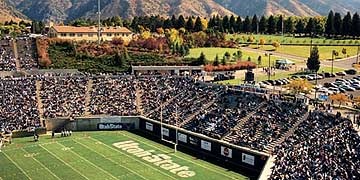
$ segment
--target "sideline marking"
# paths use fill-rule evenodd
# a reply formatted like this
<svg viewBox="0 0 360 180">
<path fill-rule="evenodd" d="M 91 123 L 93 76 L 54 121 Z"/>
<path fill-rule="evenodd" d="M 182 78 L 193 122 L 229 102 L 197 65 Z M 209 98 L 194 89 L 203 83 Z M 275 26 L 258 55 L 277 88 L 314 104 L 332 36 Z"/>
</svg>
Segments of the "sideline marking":
<svg viewBox="0 0 360 180">
<path fill-rule="evenodd" d="M 111 146 L 104 143 L 103 144 L 109 148 L 121 153 L 122 154 L 136 161 L 141 163 L 142 164 L 143 164 L 159 172 L 162 174 L 167 176 L 171 178 L 172 179 L 176 180 L 178 178 L 175 178 L 172 176 L 156 168 L 155 167 L 148 164 L 144 162 L 129 155 L 123 152 L 118 149 L 115 149 L 117 148 Z M 92 139 L 96 141 L 100 141 L 98 139 L 90 137 L 90 139 Z"/>
<path fill-rule="evenodd" d="M 38 163 L 49 172 L 50 172 L 50 174 L 54 176 L 56 178 L 60 180 L 62 180 L 60 178 L 49 169 L 42 163 L 36 159 L 35 158 L 34 156 L 30 157 Z M 21 149 L 26 153 L 30 153 L 25 150 L 26 149 Z"/>
<path fill-rule="evenodd" d="M 78 143 L 83 146 L 87 149 L 89 149 L 91 151 L 96 152 L 94 153 L 98 154 L 108 160 L 120 166 L 121 167 L 122 167 L 139 176 L 144 179 L 148 179 L 143 176 L 132 170 L 131 169 L 124 166 L 123 166 L 117 162 L 104 156 L 104 155 L 99 153 L 96 151 L 92 149 L 88 146 L 78 141 L 74 140 L 74 142 Z"/>
<path fill-rule="evenodd" d="M 220 174 L 232 179 L 238 179 L 238 178 L 230 176 L 230 175 L 220 173 L 216 171 L 215 170 L 205 166 L 199 164 L 195 162 L 190 161 L 181 157 L 176 155 L 177 154 L 171 154 L 174 156 L 178 158 L 199 166 L 214 172 L 218 174 Z M 154 148 L 166 153 L 166 151 L 156 146 L 143 141 L 137 138 L 129 136 L 120 132 L 116 132 L 126 137 L 142 143 Z"/>
<path fill-rule="evenodd" d="M 89 180 L 89 178 L 88 178 L 80 172 L 67 163 L 63 160 L 61 159 L 56 155 L 51 152 L 41 145 L 38 145 L 45 150 L 53 156 L 59 160 L 72 169 L 80 175 L 84 177 L 85 179 Z"/>
<path fill-rule="evenodd" d="M 71 149 L 73 148 L 70 148 L 69 151 L 70 151 L 76 155 L 80 158 L 87 162 L 97 169 L 101 170 L 102 171 L 106 174 L 107 174 L 111 177 L 115 179 L 119 179 L 117 178 L 110 173 L 106 171 L 100 167 L 94 164 L 88 160 L 72 150 Z M 56 142 L 57 144 L 64 147 L 64 148 L 68 148 L 66 146 L 60 143 Z"/>
<path fill-rule="evenodd" d="M 14 161 L 4 152 L 3 153 L 7 159 L 8 159 L 22 172 L 27 178 L 31 180 L 33 178 L 30 178 L 28 174 Z"/>
</svg>

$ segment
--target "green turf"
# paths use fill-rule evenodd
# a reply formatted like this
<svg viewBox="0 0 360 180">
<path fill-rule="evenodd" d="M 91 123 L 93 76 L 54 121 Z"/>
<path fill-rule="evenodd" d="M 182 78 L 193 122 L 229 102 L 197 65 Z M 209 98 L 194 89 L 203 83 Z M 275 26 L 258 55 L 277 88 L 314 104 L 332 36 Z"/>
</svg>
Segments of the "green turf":
<svg viewBox="0 0 360 180">
<path fill-rule="evenodd" d="M 32 142 L 32 138 L 22 138 L 14 139 L 13 144 L 4 148 L 0 154 L 0 179 L 69 179 L 124 179 L 129 180 L 146 179 L 150 180 L 181 179 L 213 180 L 224 179 L 247 179 L 246 177 L 234 172 L 201 160 L 180 152 L 174 153 L 172 149 L 129 132 L 123 131 L 115 131 L 113 132 L 91 132 L 75 133 L 72 137 L 50 139 L 50 136 L 42 136 L 39 142 Z M 171 157 L 172 161 L 182 166 L 188 166 L 190 170 L 196 172 L 195 176 L 187 178 L 182 178 L 177 175 L 165 170 L 160 167 L 155 165 L 115 147 L 112 143 L 127 141 L 131 140 L 140 144 L 139 147 L 145 150 L 154 150 L 153 154 L 165 154 Z"/>
<path fill-rule="evenodd" d="M 206 58 L 209 62 L 213 62 L 217 54 L 221 62 L 221 60 L 226 52 L 228 52 L 232 55 L 241 49 L 233 48 L 192 48 L 194 49 L 190 49 L 190 54 L 186 57 L 191 57 L 195 58 L 199 57 L 202 52 L 204 53 Z M 247 61 L 250 56 L 252 62 L 258 64 L 258 56 L 262 56 L 261 66 L 268 66 L 269 59 L 268 58 L 264 53 L 260 53 L 252 52 L 244 50 L 241 50 L 243 54 L 242 57 L 243 61 Z M 271 56 L 270 59 L 270 64 L 273 65 L 275 61 L 275 60 L 282 59 L 281 57 Z M 227 62 L 230 63 L 232 62 Z"/>
<path fill-rule="evenodd" d="M 240 43 L 248 43 L 247 41 L 249 37 L 250 36 L 254 37 L 254 39 L 253 43 L 256 44 L 257 42 L 256 40 L 264 39 L 266 44 L 272 44 L 272 42 L 277 41 L 283 44 L 295 44 L 293 45 L 300 44 L 310 44 L 311 42 L 311 38 L 309 37 L 294 37 L 290 35 L 280 36 L 282 35 L 259 35 L 253 34 L 255 35 L 241 34 L 228 34 L 226 37 L 227 41 L 231 39 L 236 40 L 236 39 L 240 40 Z M 331 45 L 356 45 L 360 43 L 360 41 L 358 40 L 354 40 L 350 39 L 342 40 L 328 39 L 321 37 L 323 38 L 313 38 L 312 40 L 314 44 Z"/>
</svg>

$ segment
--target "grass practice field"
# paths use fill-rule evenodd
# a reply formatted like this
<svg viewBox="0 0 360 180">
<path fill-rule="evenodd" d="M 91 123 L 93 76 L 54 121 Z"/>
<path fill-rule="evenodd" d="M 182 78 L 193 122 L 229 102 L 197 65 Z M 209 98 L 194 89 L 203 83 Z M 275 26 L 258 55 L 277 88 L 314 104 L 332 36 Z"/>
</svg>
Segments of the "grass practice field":
<svg viewBox="0 0 360 180">
<path fill-rule="evenodd" d="M 89 132 L 75 133 L 70 137 L 58 137 L 53 139 L 49 136 L 41 136 L 39 142 L 33 142 L 32 137 L 15 139 L 12 144 L 2 149 L 0 153 L 0 180 L 15 179 L 44 179 L 48 180 L 57 179 L 120 179 L 133 180 L 144 179 L 155 180 L 178 179 L 216 180 L 231 179 L 247 179 L 247 177 L 201 160 L 180 152 L 174 153 L 172 149 L 137 135 L 124 131 L 113 131 L 111 132 Z M 138 143 L 138 145 L 135 144 L 137 151 L 129 149 L 129 144 Z M 154 161 L 155 157 L 162 159 L 162 161 Z M 146 157 L 146 153 L 153 154 Z"/>
</svg>

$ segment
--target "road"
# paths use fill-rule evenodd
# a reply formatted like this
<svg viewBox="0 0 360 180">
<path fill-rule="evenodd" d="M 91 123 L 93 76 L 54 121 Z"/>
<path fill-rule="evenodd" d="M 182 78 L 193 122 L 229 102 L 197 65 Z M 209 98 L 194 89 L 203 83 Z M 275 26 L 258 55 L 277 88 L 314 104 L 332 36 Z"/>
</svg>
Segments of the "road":
<svg viewBox="0 0 360 180">
<path fill-rule="evenodd" d="M 271 52 L 263 50 L 250 48 L 248 47 L 241 47 L 241 49 L 248 51 L 265 54 L 266 53 L 270 53 L 274 56 L 276 56 L 293 60 L 297 62 L 301 62 L 306 63 L 307 60 L 308 59 L 303 57 L 292 55 L 281 53 L 275 51 L 271 51 Z M 357 62 L 357 56 L 354 56 L 352 57 L 341 59 L 334 61 L 334 67 L 336 67 L 344 69 L 353 69 L 352 64 Z M 330 61 L 321 61 L 322 66 L 326 66 L 330 67 L 332 66 L 332 62 Z M 359 59 L 360 61 L 360 58 Z"/>
</svg>

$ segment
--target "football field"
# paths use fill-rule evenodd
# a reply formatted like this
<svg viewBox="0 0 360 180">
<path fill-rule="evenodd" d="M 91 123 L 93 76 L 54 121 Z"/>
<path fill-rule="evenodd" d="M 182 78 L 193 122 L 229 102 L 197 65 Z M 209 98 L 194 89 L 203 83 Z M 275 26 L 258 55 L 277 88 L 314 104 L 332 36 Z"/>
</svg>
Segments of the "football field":
<svg viewBox="0 0 360 180">
<path fill-rule="evenodd" d="M 34 142 L 32 137 L 14 139 L 12 144 L 5 147 L 0 154 L 0 180 L 15 179 L 37 179 L 41 180 L 62 179 L 122 179 L 131 180 L 146 179 L 150 180 L 183 179 L 212 180 L 235 179 L 247 179 L 247 177 L 180 152 L 174 153 L 172 148 L 157 143 L 126 131 L 109 131 L 107 132 L 89 132 L 73 133 L 73 135 L 68 137 L 57 137 L 53 139 L 49 136 L 41 136 L 39 142 Z"/>
</svg>

